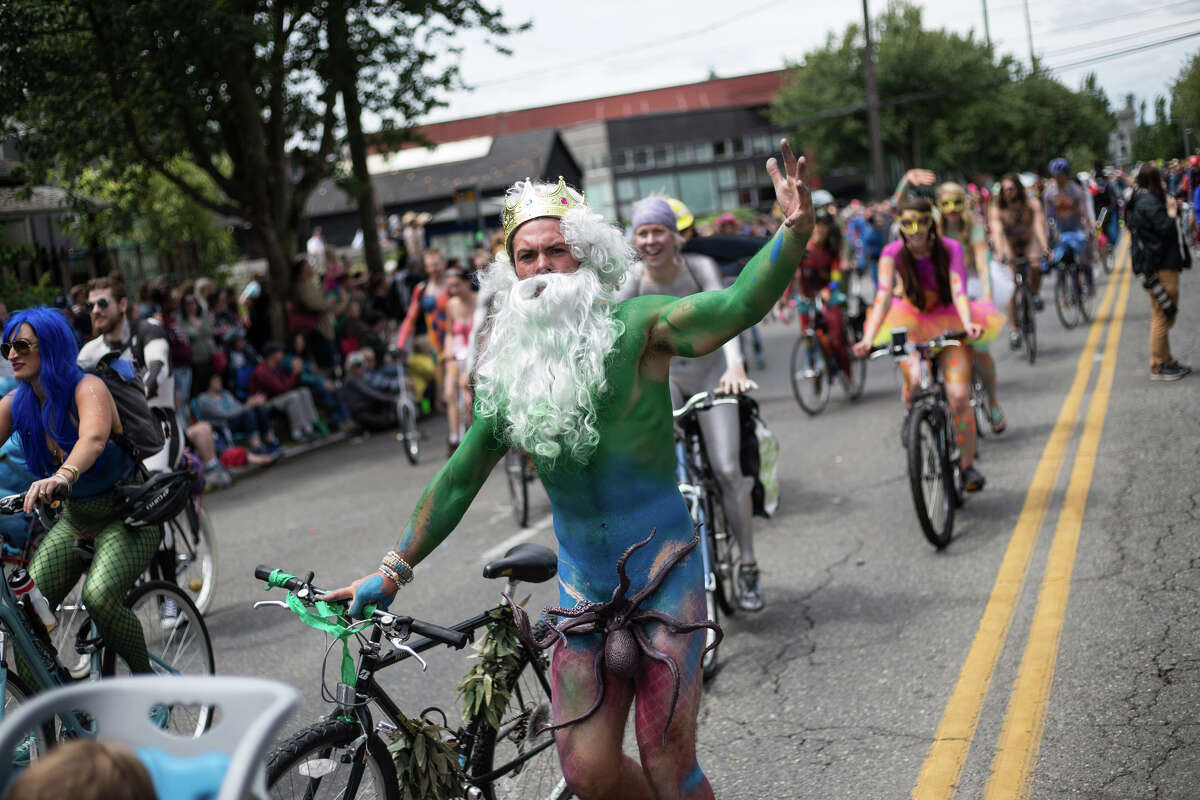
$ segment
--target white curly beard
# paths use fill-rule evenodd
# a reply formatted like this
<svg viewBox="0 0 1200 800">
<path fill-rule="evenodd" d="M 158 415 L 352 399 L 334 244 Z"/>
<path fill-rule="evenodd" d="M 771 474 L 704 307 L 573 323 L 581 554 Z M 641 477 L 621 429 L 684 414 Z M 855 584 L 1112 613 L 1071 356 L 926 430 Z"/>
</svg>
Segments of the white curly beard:
<svg viewBox="0 0 1200 800">
<path fill-rule="evenodd" d="M 562 455 L 584 464 L 597 446 L 596 405 L 606 388 L 605 361 L 624 327 L 613 315 L 613 297 L 592 269 L 582 267 L 572 274 L 542 274 L 499 289 L 486 350 L 479 363 L 476 394 L 480 416 L 503 418 L 508 439 L 521 448 L 552 463 Z"/>
</svg>

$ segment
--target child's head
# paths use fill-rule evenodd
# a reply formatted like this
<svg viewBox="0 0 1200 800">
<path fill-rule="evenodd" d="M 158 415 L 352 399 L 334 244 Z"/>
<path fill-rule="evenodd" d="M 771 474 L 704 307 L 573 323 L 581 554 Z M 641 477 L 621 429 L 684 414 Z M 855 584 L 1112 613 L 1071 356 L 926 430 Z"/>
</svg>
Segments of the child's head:
<svg viewBox="0 0 1200 800">
<path fill-rule="evenodd" d="M 133 752 L 123 746 L 91 739 L 66 742 L 35 761 L 15 780 L 7 797 L 11 800 L 59 800 L 64 797 L 73 800 L 158 800 L 148 772 Z"/>
</svg>

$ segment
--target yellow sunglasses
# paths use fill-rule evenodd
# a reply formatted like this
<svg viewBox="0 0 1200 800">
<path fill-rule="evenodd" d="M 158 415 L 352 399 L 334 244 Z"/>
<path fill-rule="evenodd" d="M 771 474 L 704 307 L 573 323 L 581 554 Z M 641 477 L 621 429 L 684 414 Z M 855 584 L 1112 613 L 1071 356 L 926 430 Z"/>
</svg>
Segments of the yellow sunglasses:
<svg viewBox="0 0 1200 800">
<path fill-rule="evenodd" d="M 914 234 L 920 231 L 929 229 L 932 225 L 932 215 L 927 213 L 920 214 L 906 214 L 900 217 L 898 224 L 901 231 L 906 234 Z"/>
<path fill-rule="evenodd" d="M 948 198 L 939 202 L 939 205 L 942 210 L 947 213 L 954 212 L 960 212 L 964 210 L 965 206 L 964 198 Z"/>
</svg>

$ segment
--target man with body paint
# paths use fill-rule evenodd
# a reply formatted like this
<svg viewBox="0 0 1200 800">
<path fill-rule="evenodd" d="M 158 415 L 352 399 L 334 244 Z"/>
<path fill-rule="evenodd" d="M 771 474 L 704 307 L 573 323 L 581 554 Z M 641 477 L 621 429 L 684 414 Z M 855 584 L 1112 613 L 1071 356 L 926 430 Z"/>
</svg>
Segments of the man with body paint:
<svg viewBox="0 0 1200 800">
<path fill-rule="evenodd" d="M 783 142 L 784 169 L 773 158 L 766 163 L 786 222 L 729 288 L 679 297 L 645 295 L 616 303 L 613 295 L 633 259 L 625 240 L 560 179 L 558 185 L 517 182 L 507 194 L 503 218 L 506 249 L 489 268 L 484 281 L 499 287 L 488 345 L 479 363 L 475 421 L 458 449 L 427 487 L 398 543 L 374 573 L 328 595 L 328 599 L 352 600 L 351 615 L 371 603 L 387 606 L 417 564 L 455 528 L 492 469 L 513 442 L 530 453 L 552 503 L 559 554 L 560 606 L 609 602 L 618 583 L 617 559 L 655 530 L 653 541 L 631 553 L 625 568 L 632 596 L 694 539 L 693 525 L 675 481 L 675 456 L 668 372 L 672 356 L 704 356 L 764 317 L 786 288 L 804 251 L 814 221 L 804 165 Z M 695 741 L 704 632 L 673 634 L 663 623 L 639 623 L 639 636 L 678 667 L 679 683 L 662 659 L 641 657 L 630 680 L 597 669 L 600 634 L 567 635 L 556 645 L 552 665 L 554 723 L 583 719 L 558 731 L 556 741 L 567 784 L 581 798 L 713 798 L 713 791 L 695 759 Z M 686 622 L 703 621 L 705 613 L 701 556 L 693 550 L 678 562 L 639 607 Z M 621 753 L 623 731 L 634 698 L 640 762 Z"/>
</svg>

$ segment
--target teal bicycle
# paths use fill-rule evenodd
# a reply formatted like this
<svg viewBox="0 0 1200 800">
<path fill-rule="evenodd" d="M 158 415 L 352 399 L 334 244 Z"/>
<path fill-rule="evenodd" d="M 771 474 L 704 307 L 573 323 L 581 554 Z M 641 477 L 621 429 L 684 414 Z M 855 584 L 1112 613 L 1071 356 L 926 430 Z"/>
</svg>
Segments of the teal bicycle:
<svg viewBox="0 0 1200 800">
<path fill-rule="evenodd" d="M 96 680 L 107 676 L 130 674 L 127 666 L 105 642 L 95 623 L 82 612 L 73 617 L 68 631 L 50 630 L 36 611 L 28 593 L 18 599 L 9 583 L 15 565 L 3 564 L 4 580 L 0 582 L 0 686 L 3 690 L 5 712 L 40 692 L 83 680 Z M 204 620 L 187 593 L 170 583 L 150 580 L 133 588 L 124 600 L 142 625 L 150 661 L 157 674 L 202 676 L 215 674 L 215 664 L 211 642 Z M 92 736 L 92 724 L 86 715 L 66 711 L 40 727 L 23 748 L 32 759 L 61 739 Z M 174 734 L 190 737 L 201 735 L 212 723 L 212 708 L 203 706 L 173 706 L 163 712 L 160 723 Z M 87 669 L 77 671 L 84 677 L 76 678 L 60 660 L 51 636 L 54 632 L 60 641 L 70 641 L 74 655 L 86 661 Z M 24 493 L 0 498 L 0 515 L 21 514 Z M 16 671 L 14 658 L 18 658 L 34 682 L 31 686 Z M 164 617 L 164 609 L 173 608 L 173 616 Z M 80 549 L 80 554 L 86 558 L 91 551 Z"/>
<path fill-rule="evenodd" d="M 310 626 L 331 634 L 330 649 L 342 642 L 342 670 L 334 692 L 327 687 L 322 666 L 322 698 L 335 706 L 328 716 L 284 739 L 267 761 L 270 798 L 384 798 L 394 800 L 402 796 L 401 787 L 422 787 L 422 797 L 469 798 L 473 800 L 563 800 L 572 796 L 561 774 L 551 723 L 549 668 L 545 654 L 520 639 L 510 606 L 505 602 L 448 628 L 389 611 L 374 610 L 368 618 L 354 622 L 344 617 L 344 606 L 316 599 L 325 593 L 312 585 L 312 571 L 303 578 L 260 565 L 253 574 L 269 587 L 288 589 L 287 602 L 263 601 L 255 605 L 285 605 Z M 452 722 L 442 709 L 430 706 L 411 718 L 378 682 L 376 672 L 403 661 L 424 663 L 420 653 L 439 647 L 463 648 L 481 629 L 484 633 L 476 648 L 478 660 L 458 688 L 463 704 L 462 723 Z M 517 581 L 546 582 L 556 575 L 557 559 L 552 550 L 526 542 L 484 567 L 484 578 L 507 577 L 506 595 L 513 598 Z M 358 662 L 350 654 L 349 639 L 359 641 Z M 540 621 L 533 634 L 544 635 L 547 630 Z"/>
</svg>

